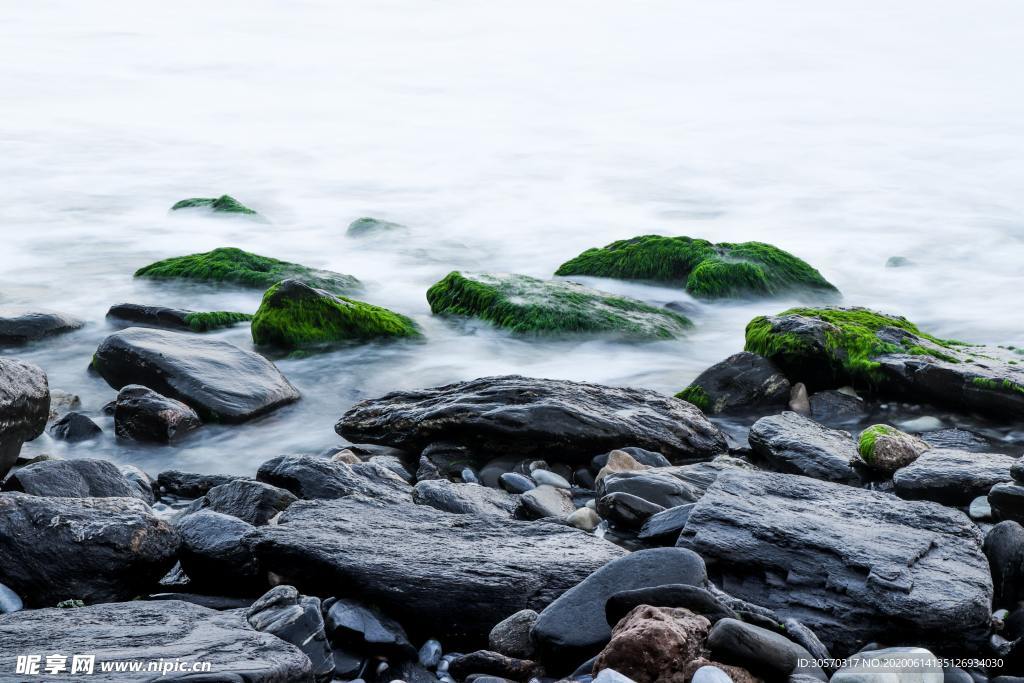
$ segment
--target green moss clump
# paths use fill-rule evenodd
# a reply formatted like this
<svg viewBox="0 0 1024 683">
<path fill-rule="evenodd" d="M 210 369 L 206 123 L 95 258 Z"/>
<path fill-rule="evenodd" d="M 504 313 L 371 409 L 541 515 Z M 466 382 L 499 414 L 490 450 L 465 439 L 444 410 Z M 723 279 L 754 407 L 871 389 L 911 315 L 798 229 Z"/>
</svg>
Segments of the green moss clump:
<svg viewBox="0 0 1024 683">
<path fill-rule="evenodd" d="M 291 278 L 300 280 L 312 286 L 337 293 L 349 292 L 358 289 L 360 284 L 357 279 L 349 275 L 314 269 L 297 264 L 259 255 L 236 248 L 219 248 L 208 252 L 170 258 L 148 265 L 136 271 L 134 276 L 158 279 L 175 279 L 214 283 L 228 283 L 246 287 L 265 289 L 282 280 Z"/>
<path fill-rule="evenodd" d="M 256 344 L 274 346 L 285 349 L 293 349 L 332 345 L 344 342 L 378 339 L 414 338 L 422 335 L 412 319 L 383 308 L 311 287 L 297 280 L 287 280 L 268 288 L 252 321 L 252 337 Z"/>
<path fill-rule="evenodd" d="M 237 312 L 219 311 L 212 312 L 193 312 L 186 315 L 184 320 L 191 330 L 197 332 L 203 332 L 235 325 L 242 322 L 250 321 L 254 317 L 250 314 Z"/>
<path fill-rule="evenodd" d="M 384 233 L 390 233 L 406 229 L 403 225 L 370 217 L 363 217 L 353 221 L 347 228 L 346 234 L 351 237 L 359 237 L 377 235 Z"/>
<path fill-rule="evenodd" d="M 864 430 L 860 435 L 858 443 L 858 450 L 861 457 L 866 463 L 872 463 L 874 458 L 874 449 L 875 443 L 878 437 L 884 435 L 894 435 L 900 432 L 893 427 L 886 425 L 874 425 Z"/>
<path fill-rule="evenodd" d="M 668 283 L 683 287 L 694 296 L 707 299 L 755 296 L 773 296 L 799 290 L 808 290 L 823 295 L 835 295 L 839 291 L 815 269 L 799 258 L 772 245 L 756 242 L 714 244 L 702 239 L 646 235 L 612 243 L 602 248 L 592 248 L 560 266 L 555 275 L 582 275 Z"/>
<path fill-rule="evenodd" d="M 521 275 L 495 274 L 471 274 L 454 271 L 432 286 L 427 293 L 427 299 L 434 314 L 467 316 L 479 318 L 516 333 L 538 335 L 591 333 L 642 339 L 671 339 L 682 335 L 692 324 L 682 315 L 637 301 L 590 289 L 572 282 L 548 281 Z"/>
<path fill-rule="evenodd" d="M 245 206 L 229 195 L 223 195 L 216 198 L 193 198 L 182 200 L 174 204 L 170 209 L 174 211 L 189 208 L 208 208 L 215 212 L 253 215 L 257 215 L 257 212 Z"/>
<path fill-rule="evenodd" d="M 692 404 L 704 412 L 708 412 L 710 405 L 710 398 L 704 389 L 697 385 L 690 385 L 675 395 L 678 398 L 686 401 Z"/>
<path fill-rule="evenodd" d="M 1024 385 L 1019 384 L 1010 380 L 998 380 L 980 377 L 974 377 L 971 381 L 972 384 L 981 388 L 996 391 L 1003 391 L 1020 393 L 1024 394 Z"/>
</svg>

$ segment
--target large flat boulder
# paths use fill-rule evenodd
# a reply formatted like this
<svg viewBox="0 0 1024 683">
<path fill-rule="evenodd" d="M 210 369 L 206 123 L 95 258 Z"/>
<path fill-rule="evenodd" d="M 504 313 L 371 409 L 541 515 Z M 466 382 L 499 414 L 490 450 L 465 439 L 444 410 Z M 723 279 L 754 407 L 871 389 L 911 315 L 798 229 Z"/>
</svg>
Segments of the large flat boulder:
<svg viewBox="0 0 1024 683">
<path fill-rule="evenodd" d="M 422 628 L 435 636 L 484 643 L 492 626 L 521 609 L 540 609 L 609 561 L 627 553 L 618 546 L 562 525 L 513 521 L 474 515 L 448 513 L 428 506 L 372 500 L 358 495 L 340 499 L 295 502 L 281 514 L 276 525 L 257 528 L 244 539 L 265 568 L 305 593 L 354 597 L 405 617 L 402 625 Z"/>
<path fill-rule="evenodd" d="M 779 471 L 807 476 L 828 481 L 851 484 L 859 483 L 860 478 L 850 465 L 851 461 L 857 458 L 857 449 L 850 433 L 842 430 L 831 429 L 789 410 L 780 414 L 761 418 L 751 427 L 748 439 L 753 452 Z"/>
<path fill-rule="evenodd" d="M 187 404 L 206 420 L 218 422 L 237 423 L 262 415 L 299 398 L 299 393 L 273 363 L 258 354 L 244 350 L 225 341 L 165 330 L 142 328 L 128 328 L 109 336 L 100 344 L 93 358 L 93 366 L 112 387 L 119 390 L 128 384 L 141 384 L 159 393 Z"/>
<path fill-rule="evenodd" d="M 54 312 L 8 311 L 0 311 L 0 344 L 9 345 L 22 344 L 55 335 L 77 330 L 84 325 L 83 321 L 68 315 Z"/>
<path fill-rule="evenodd" d="M 46 426 L 50 408 L 50 394 L 46 374 L 37 366 L 9 358 L 0 358 L 0 479 L 8 472 L 17 459 L 23 442 L 33 439 L 42 434 Z"/>
<path fill-rule="evenodd" d="M 931 646 L 942 652 L 982 649 L 988 635 L 993 587 L 979 529 L 961 512 L 928 502 L 905 501 L 888 494 L 786 474 L 732 470 L 723 472 L 690 514 L 678 545 L 694 550 L 708 562 L 709 576 L 728 593 L 775 610 L 780 616 L 798 619 L 818 634 L 836 656 L 846 656 L 869 641 L 908 642 Z"/>
<path fill-rule="evenodd" d="M 425 389 L 395 392 L 356 404 L 342 416 L 335 429 L 342 436 L 356 443 L 378 443 L 414 452 L 438 441 L 460 444 L 494 454 L 543 452 L 547 458 L 589 459 L 596 454 L 629 445 L 655 450 L 674 460 L 704 460 L 727 450 L 724 435 L 693 404 L 649 390 L 511 375 L 483 378 Z"/>
<path fill-rule="evenodd" d="M 976 497 L 985 496 L 995 484 L 1012 481 L 1010 470 L 1018 458 L 996 453 L 974 453 L 960 450 L 938 448 L 928 450 L 911 464 L 896 471 L 893 477 L 896 494 L 903 498 L 930 500 L 948 505 L 966 506 Z"/>
<path fill-rule="evenodd" d="M 140 601 L 109 603 L 71 609 L 49 609 L 27 610 L 0 616 L 0 670 L 10 675 L 15 671 L 17 655 L 42 654 L 41 671 L 48 653 L 95 655 L 93 674 L 70 674 L 71 656 L 66 663 L 68 668 L 61 672 L 66 678 L 51 679 L 113 682 L 181 680 L 184 672 L 131 671 L 125 667 L 121 670 L 104 671 L 104 665 L 111 669 L 122 663 L 156 661 L 172 664 L 176 661 L 210 664 L 208 673 L 190 673 L 189 680 L 259 683 L 309 683 L 313 682 L 310 660 L 296 647 L 274 635 L 256 630 L 246 621 L 245 610 L 218 611 L 179 600 Z"/>
</svg>

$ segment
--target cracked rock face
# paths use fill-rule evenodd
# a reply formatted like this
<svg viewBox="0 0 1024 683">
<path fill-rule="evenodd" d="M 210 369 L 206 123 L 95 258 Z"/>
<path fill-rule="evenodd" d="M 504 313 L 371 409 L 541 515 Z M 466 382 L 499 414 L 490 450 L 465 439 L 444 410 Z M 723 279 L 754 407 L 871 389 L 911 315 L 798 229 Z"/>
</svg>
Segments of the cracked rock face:
<svg viewBox="0 0 1024 683">
<path fill-rule="evenodd" d="M 963 513 L 933 503 L 904 501 L 893 496 L 793 475 L 733 470 L 723 472 L 691 512 L 678 544 L 698 552 L 709 564 L 709 575 L 727 592 L 803 622 L 822 638 L 835 656 L 846 656 L 870 640 L 907 641 L 954 652 L 983 647 L 988 633 L 993 588 L 979 530 Z"/>
</svg>

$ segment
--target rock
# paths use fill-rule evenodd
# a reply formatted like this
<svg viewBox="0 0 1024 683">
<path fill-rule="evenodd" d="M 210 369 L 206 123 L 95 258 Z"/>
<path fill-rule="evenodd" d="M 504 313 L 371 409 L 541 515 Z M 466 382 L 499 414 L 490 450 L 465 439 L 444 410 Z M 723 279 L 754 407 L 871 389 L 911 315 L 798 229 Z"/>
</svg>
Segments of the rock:
<svg viewBox="0 0 1024 683">
<path fill-rule="evenodd" d="M 335 500 L 298 501 L 281 514 L 277 524 L 255 529 L 246 539 L 266 569 L 284 577 L 308 593 L 332 594 L 342 585 L 347 592 L 384 609 L 408 616 L 405 627 L 419 626 L 443 640 L 448 637 L 484 637 L 495 623 L 517 610 L 541 608 L 603 564 L 625 553 L 616 546 L 569 527 L 448 513 L 411 503 L 391 503 L 354 496 Z"/>
<path fill-rule="evenodd" d="M 627 493 L 617 492 L 600 497 L 597 503 L 599 514 L 617 526 L 635 529 L 641 527 L 652 515 L 665 511 L 664 507 Z"/>
<path fill-rule="evenodd" d="M 490 650 L 494 651 L 506 656 L 521 659 L 533 659 L 536 650 L 530 635 L 531 630 L 537 621 L 538 613 L 530 609 L 524 609 L 517 612 L 499 622 L 491 629 L 488 640 Z"/>
<path fill-rule="evenodd" d="M 1011 476 L 1015 482 L 1024 482 L 1024 457 L 1017 460 L 1011 467 Z"/>
<path fill-rule="evenodd" d="M 812 420 L 791 411 L 778 415 L 761 418 L 750 429 L 749 440 L 753 452 L 770 463 L 773 467 L 783 472 L 803 475 L 817 479 L 848 484 L 857 484 L 861 480 L 848 463 L 858 455 L 849 432 L 827 428 Z"/>
<path fill-rule="evenodd" d="M 411 658 L 417 654 L 401 625 L 378 610 L 367 607 L 354 600 L 333 598 L 324 604 L 326 619 L 326 628 L 332 642 L 354 652 L 373 655 L 380 655 L 401 659 Z"/>
<path fill-rule="evenodd" d="M 809 396 L 810 416 L 815 420 L 827 424 L 842 424 L 859 421 L 865 418 L 868 412 L 863 400 L 857 396 L 838 390 L 817 391 Z"/>
<path fill-rule="evenodd" d="M 346 342 L 383 339 L 415 338 L 421 336 L 418 326 L 409 318 L 384 308 L 315 288 L 295 279 L 288 279 L 269 287 L 252 321 L 252 337 L 256 344 L 288 349 L 324 348 Z"/>
<path fill-rule="evenodd" d="M 546 469 L 537 468 L 531 472 L 531 476 L 538 485 L 548 485 L 566 490 L 571 489 L 571 484 L 563 477 Z"/>
<path fill-rule="evenodd" d="M 641 605 L 635 608 L 614 627 L 610 641 L 599 654 L 594 666 L 596 670 L 611 668 L 640 683 L 669 680 L 680 673 L 680 668 L 701 655 L 704 641 L 710 629 L 710 622 L 704 617 L 682 608 L 670 608 Z"/>
<path fill-rule="evenodd" d="M 566 522 L 571 526 L 586 531 L 593 531 L 600 525 L 601 519 L 597 513 L 592 509 L 588 507 L 581 507 L 573 512 L 566 518 Z"/>
<path fill-rule="evenodd" d="M 76 395 L 60 390 L 50 390 L 50 403 L 49 420 L 53 421 L 69 412 L 80 410 L 82 406 L 80 397 Z"/>
<path fill-rule="evenodd" d="M 252 215 L 257 215 L 257 212 L 243 205 L 234 198 L 228 195 L 221 195 L 220 197 L 212 198 L 191 198 L 182 200 L 176 203 L 171 207 L 171 211 L 194 208 L 205 208 L 217 213 L 230 213 Z"/>
<path fill-rule="evenodd" d="M 671 465 L 671 462 L 660 453 L 637 447 L 623 447 L 614 450 L 620 451 L 624 453 L 640 464 L 649 467 L 666 467 Z M 595 456 L 591 461 L 591 468 L 595 471 L 599 471 L 605 467 L 611 460 L 613 451 Z"/>
<path fill-rule="evenodd" d="M 648 469 L 649 466 L 642 464 L 625 451 L 616 449 L 607 454 L 604 465 L 600 467 L 597 475 L 595 478 L 595 484 L 599 483 L 608 475 L 626 471 L 640 471 Z"/>
<path fill-rule="evenodd" d="M 820 640 L 815 633 L 801 622 L 793 618 L 787 618 L 783 624 L 783 629 L 790 640 L 804 648 L 825 672 L 831 675 L 833 668 L 827 664 L 822 664 L 823 660 L 831 660 L 832 657 L 828 649 Z"/>
<path fill-rule="evenodd" d="M 680 314 L 625 297 L 585 287 L 577 283 L 557 280 L 542 280 L 524 275 L 473 273 L 454 271 L 428 289 L 427 299 L 434 314 L 476 317 L 515 333 L 530 335 L 598 335 L 640 340 L 674 339 L 683 336 L 692 325 L 688 318 Z"/>
<path fill-rule="evenodd" d="M 42 338 L 73 331 L 83 327 L 84 322 L 76 318 L 59 313 L 51 312 L 38 312 L 3 310 L 0 314 L 0 345 L 18 345 L 42 339 Z"/>
<path fill-rule="evenodd" d="M 246 594 L 265 589 L 266 579 L 250 550 L 240 542 L 254 527 L 250 524 L 236 517 L 209 510 L 203 510 L 182 516 L 176 524 L 182 540 L 179 555 L 182 568 L 196 587 L 233 594 Z"/>
<path fill-rule="evenodd" d="M 23 609 L 24 605 L 20 597 L 12 590 L 3 584 L 0 584 L 0 615 L 13 613 Z"/>
<path fill-rule="evenodd" d="M 102 343 L 93 358 L 93 366 L 113 388 L 120 389 L 130 384 L 142 384 L 163 395 L 186 403 L 206 420 L 228 423 L 237 423 L 262 415 L 299 398 L 299 393 L 270 361 L 255 353 L 243 350 L 225 341 L 181 333 L 143 328 L 128 328 L 107 337 Z"/>
<path fill-rule="evenodd" d="M 233 516 L 255 526 L 264 525 L 298 499 L 295 495 L 284 489 L 260 481 L 236 480 L 210 488 L 204 497 L 202 507 L 219 513 Z"/>
<path fill-rule="evenodd" d="M 311 680 L 309 659 L 296 647 L 272 635 L 256 631 L 246 621 L 242 611 L 218 611 L 181 601 L 138 601 L 109 603 L 72 609 L 37 609 L 0 616 L 0 640 L 6 645 L 0 656 L 0 668 L 6 672 L 14 672 L 16 653 L 85 653 L 96 656 L 96 674 L 84 679 L 114 680 L 100 675 L 100 662 L 139 662 L 161 658 L 166 662 L 182 661 L 208 663 L 214 680 L 259 683 L 306 683 Z M 115 680 L 145 682 L 159 680 L 160 675 L 149 672 L 130 673 L 127 668 Z M 192 673 L 189 678 L 200 682 L 205 676 Z"/>
<path fill-rule="evenodd" d="M 858 442 L 858 452 L 859 456 L 856 460 L 875 470 L 886 473 L 891 473 L 912 463 L 930 448 L 929 444 L 920 438 L 900 431 L 887 425 L 878 424 L 870 427 L 861 432 Z"/>
<path fill-rule="evenodd" d="M 896 494 L 903 498 L 930 500 L 948 505 L 966 506 L 976 497 L 985 495 L 995 484 L 1011 481 L 1010 470 L 1016 458 L 994 453 L 971 453 L 964 451 L 934 448 L 927 451 L 908 466 L 898 469 L 893 476 Z"/>
<path fill-rule="evenodd" d="M 860 651 L 851 656 L 849 664 L 838 670 L 831 679 L 835 683 L 860 683 L 866 681 L 881 681 L 895 683 L 943 683 L 944 677 L 941 661 L 928 650 L 917 647 L 894 647 L 881 649 Z"/>
<path fill-rule="evenodd" d="M 357 279 L 349 275 L 309 268 L 301 265 L 262 256 L 234 248 L 219 248 L 209 252 L 165 259 L 141 268 L 135 272 L 135 277 L 191 281 L 215 284 L 226 284 L 264 290 L 285 279 L 297 279 L 313 287 L 337 293 L 345 293 L 360 289 L 361 284 Z"/>
<path fill-rule="evenodd" d="M 428 480 L 417 483 L 412 491 L 412 498 L 414 502 L 448 512 L 463 514 L 471 514 L 509 518 L 513 515 L 519 506 L 517 497 L 498 489 L 489 488 L 477 484 L 461 483 L 453 483 L 446 480 Z"/>
<path fill-rule="evenodd" d="M 532 489 L 536 488 L 536 484 L 528 477 L 519 473 L 510 472 L 500 475 L 499 483 L 502 488 L 512 494 L 522 494 Z"/>
<path fill-rule="evenodd" d="M 119 391 L 114 412 L 115 432 L 119 438 L 144 442 L 169 443 L 179 441 L 200 427 L 202 423 L 197 413 L 183 402 L 166 397 L 144 386 L 136 384 L 128 384 Z"/>
<path fill-rule="evenodd" d="M 746 349 L 775 361 L 788 374 L 797 374 L 814 386 L 835 386 L 837 382 L 871 386 L 880 395 L 909 397 L 914 402 L 944 404 L 961 410 L 1017 418 L 1024 416 L 1024 366 L 1016 364 L 1016 353 L 996 346 L 965 345 L 938 338 L 923 332 L 905 318 L 878 313 L 865 308 L 826 308 L 794 308 L 775 316 L 754 318 L 746 327 Z M 942 428 L 930 425 L 928 430 Z"/>
<path fill-rule="evenodd" d="M 665 470 L 654 468 L 644 471 L 629 471 L 608 475 L 598 484 L 597 491 L 599 496 L 621 493 L 632 495 L 662 508 L 669 508 L 695 502 L 700 495 L 689 485 Z"/>
<path fill-rule="evenodd" d="M 370 217 L 361 217 L 351 222 L 346 231 L 347 236 L 352 237 L 377 237 L 390 236 L 397 232 L 407 232 L 406 226 L 396 223 Z"/>
<path fill-rule="evenodd" d="M 703 665 L 692 674 L 691 683 L 733 683 L 733 679 L 722 669 L 716 666 L 710 665 Z"/>
<path fill-rule="evenodd" d="M 106 315 L 107 319 L 121 320 L 140 325 L 182 331 L 203 332 L 233 326 L 253 319 L 251 314 L 224 311 L 206 312 L 197 312 L 192 310 L 124 303 L 111 306 Z"/>
<path fill-rule="evenodd" d="M 891 256 L 886 260 L 885 267 L 890 268 L 899 268 L 913 265 L 912 261 L 906 257 L 897 255 L 895 256 Z"/>
<path fill-rule="evenodd" d="M 637 551 L 604 565 L 557 599 L 542 611 L 531 633 L 544 664 L 553 670 L 566 669 L 600 651 L 611 637 L 611 629 L 606 620 L 604 610 L 605 604 L 611 596 L 625 590 L 668 584 L 702 585 L 706 579 L 704 564 L 700 557 L 686 550 L 675 548 L 659 548 Z"/>
<path fill-rule="evenodd" d="M 635 683 L 633 680 L 610 668 L 606 668 L 593 677 L 593 683 Z"/>
<path fill-rule="evenodd" d="M 428 669 L 435 669 L 440 660 L 442 653 L 442 647 L 440 642 L 435 639 L 427 639 L 418 652 L 418 663 L 422 666 Z"/>
<path fill-rule="evenodd" d="M 614 626 L 637 607 L 644 605 L 669 608 L 682 608 L 706 618 L 711 625 L 724 618 L 738 618 L 737 613 L 704 588 L 683 584 L 667 584 L 618 592 L 609 597 L 605 606 L 606 621 L 609 625 Z"/>
<path fill-rule="evenodd" d="M 31 608 L 52 605 L 67 599 L 79 599 L 88 603 L 130 599 L 152 588 L 173 564 L 179 541 L 178 531 L 154 515 L 146 504 L 135 498 L 63 498 L 39 497 L 17 493 L 2 493 L 0 497 L 0 581 L 16 592 Z"/>
<path fill-rule="evenodd" d="M 211 488 L 242 478 L 234 475 L 186 473 L 174 470 L 167 470 L 157 474 L 157 486 L 162 494 L 188 499 L 203 497 Z"/>
<path fill-rule="evenodd" d="M 363 462 L 363 459 L 361 458 L 350 449 L 343 449 L 333 453 L 330 457 L 331 460 L 351 465 Z"/>
<path fill-rule="evenodd" d="M 37 462 L 15 470 L 3 484 L 4 491 L 19 491 L 33 496 L 79 498 L 134 498 L 145 500 L 145 496 L 135 483 L 124 476 L 113 463 L 103 460 L 82 458 L 70 460 L 49 460 Z"/>
<path fill-rule="evenodd" d="M 379 465 L 368 463 L 352 465 L 316 456 L 279 456 L 263 463 L 257 473 L 257 479 L 287 490 L 302 499 L 337 498 L 357 494 L 389 501 L 410 501 L 412 489 L 406 482 L 389 470 Z"/>
<path fill-rule="evenodd" d="M 415 482 L 415 478 L 402 460 L 396 456 L 384 455 L 371 456 L 366 462 L 381 466 L 389 470 L 411 485 Z"/>
<path fill-rule="evenodd" d="M 380 443 L 408 450 L 417 450 L 445 438 L 486 452 L 529 454 L 539 452 L 559 453 L 562 458 L 578 460 L 631 443 L 655 449 L 681 460 L 699 460 L 727 450 L 724 435 L 689 403 L 646 390 L 608 387 L 587 383 L 507 376 L 484 378 L 422 390 L 397 392 L 359 403 L 342 416 L 335 430 L 350 440 Z"/>
<path fill-rule="evenodd" d="M 970 431 L 956 428 L 920 432 L 919 436 L 933 448 L 943 448 L 973 452 L 992 452 L 992 446 L 987 438 L 979 434 Z"/>
<path fill-rule="evenodd" d="M 988 499 L 994 517 L 999 520 L 1012 520 L 1024 523 L 1024 485 L 1013 483 L 1001 483 L 995 485 L 989 490 Z"/>
<path fill-rule="evenodd" d="M 813 658 L 807 650 L 783 636 L 763 628 L 734 619 L 718 620 L 708 635 L 707 646 L 715 660 L 743 667 L 755 674 L 774 679 L 785 678 L 795 673 L 810 675 L 822 681 L 828 681 L 828 677 L 816 664 L 800 665 L 801 660 L 810 662 Z"/>
<path fill-rule="evenodd" d="M 791 388 L 789 381 L 774 364 L 761 356 L 745 352 L 739 352 L 705 370 L 686 388 L 675 396 L 681 399 L 689 401 L 708 414 L 750 411 L 771 406 L 784 407 L 788 402 Z"/>
<path fill-rule="evenodd" d="M 575 511 L 575 506 L 571 494 L 566 490 L 546 485 L 534 488 L 523 494 L 520 499 L 525 514 L 531 518 L 538 519 L 549 517 L 564 518 Z"/>
<path fill-rule="evenodd" d="M 801 381 L 792 386 L 790 397 L 788 404 L 789 410 L 805 417 L 809 417 L 811 413 L 810 401 L 806 387 Z"/>
<path fill-rule="evenodd" d="M 591 248 L 560 266 L 555 275 L 569 276 L 578 275 L 645 281 L 656 281 L 684 287 L 694 297 L 710 299 L 719 298 L 772 297 L 785 294 L 815 298 L 837 296 L 837 290 L 814 269 L 799 258 L 774 246 L 759 242 L 714 244 L 702 239 L 645 235 L 611 243 L 602 248 Z"/>
<path fill-rule="evenodd" d="M 492 676 L 497 676 L 511 680 L 526 681 L 543 673 L 534 662 L 510 657 L 498 653 L 485 650 L 481 650 L 455 657 L 450 663 L 449 672 L 457 680 L 463 680 L 472 674 L 482 674 Z"/>
<path fill-rule="evenodd" d="M 674 544 L 679 534 L 684 527 L 694 504 L 689 504 L 672 507 L 655 514 L 645 520 L 638 534 L 638 538 L 644 540 L 666 540 Z"/>
<path fill-rule="evenodd" d="M 46 425 L 50 407 L 50 396 L 46 374 L 37 366 L 12 359 L 0 357 L 0 480 L 7 473 L 17 460 L 23 442 L 31 440 L 42 434 Z"/>
<path fill-rule="evenodd" d="M 1004 521 L 997 524 L 986 534 L 983 547 L 991 569 L 994 592 L 993 604 L 998 607 L 1002 606 L 1011 607 L 1024 598 L 1024 527 L 1014 521 Z"/>
<path fill-rule="evenodd" d="M 890 495 L 786 474 L 725 470 L 693 509 L 678 542 L 715 564 L 714 581 L 729 593 L 803 621 L 837 656 L 854 650 L 860 644 L 875 637 L 921 643 L 941 649 L 981 647 L 987 637 L 992 587 L 978 529 L 964 514 L 933 503 L 901 500 Z"/>
<path fill-rule="evenodd" d="M 256 630 L 272 634 L 297 647 L 308 657 L 312 665 L 312 673 L 317 679 L 331 678 L 335 668 L 332 652 L 326 636 L 318 598 L 300 595 L 292 586 L 279 585 L 273 588 L 256 601 L 246 612 L 246 619 Z"/>
<path fill-rule="evenodd" d="M 60 418 L 50 426 L 49 433 L 54 439 L 71 442 L 77 442 L 89 440 L 97 437 L 102 434 L 102 429 L 87 416 L 78 412 L 69 412 Z"/>
<path fill-rule="evenodd" d="M 968 513 L 969 517 L 975 521 L 988 521 L 992 520 L 993 514 L 991 507 L 986 496 L 981 496 L 972 500 L 969 506 Z"/>
</svg>

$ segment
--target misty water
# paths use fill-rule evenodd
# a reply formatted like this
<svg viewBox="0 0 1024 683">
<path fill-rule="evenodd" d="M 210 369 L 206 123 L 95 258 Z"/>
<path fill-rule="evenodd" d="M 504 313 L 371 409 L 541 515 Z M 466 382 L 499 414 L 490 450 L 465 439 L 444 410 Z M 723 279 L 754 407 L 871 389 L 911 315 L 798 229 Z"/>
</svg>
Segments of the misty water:
<svg viewBox="0 0 1024 683">
<path fill-rule="evenodd" d="M 696 303 L 680 290 L 593 279 L 587 283 L 656 303 L 684 302 L 694 307 L 695 330 L 684 340 L 649 344 L 521 339 L 479 324 L 432 318 L 423 293 L 453 269 L 515 272 L 544 277 L 585 248 L 644 233 L 771 242 L 806 259 L 842 290 L 845 302 L 905 315 L 935 335 L 979 342 L 1020 345 L 1024 247 L 1024 95 L 1019 76 L 1024 42 L 1024 5 L 1016 1 L 930 2 L 474 2 L 469 1 L 80 3 L 6 3 L 0 29 L 0 307 L 59 310 L 88 320 L 83 331 L 0 352 L 39 364 L 48 372 L 51 388 L 76 393 L 107 434 L 98 441 L 68 446 L 43 435 L 23 452 L 116 459 L 148 468 L 251 473 L 261 461 L 282 453 L 317 452 L 341 442 L 332 425 L 354 401 L 392 391 L 507 372 L 678 391 L 707 366 L 742 348 L 744 324 L 754 315 L 783 311 L 792 301 Z M 176 447 L 145 447 L 116 441 L 100 409 L 116 392 L 85 369 L 98 343 L 116 328 L 103 318 L 110 304 L 129 302 L 211 310 L 255 311 L 260 292 L 136 281 L 131 273 L 152 260 L 228 246 L 357 276 L 368 285 L 361 298 L 412 316 L 426 332 L 422 343 L 359 346 L 277 363 L 304 396 L 299 403 L 241 427 L 208 426 Z M 268 218 L 268 222 L 167 210 L 178 199 L 231 194 Z M 347 223 L 365 214 L 408 225 L 402 236 L 362 240 L 345 237 Z M 248 328 L 242 326 L 213 335 L 252 349 Z M 891 255 L 907 256 L 913 267 L 885 268 Z"/>
</svg>

